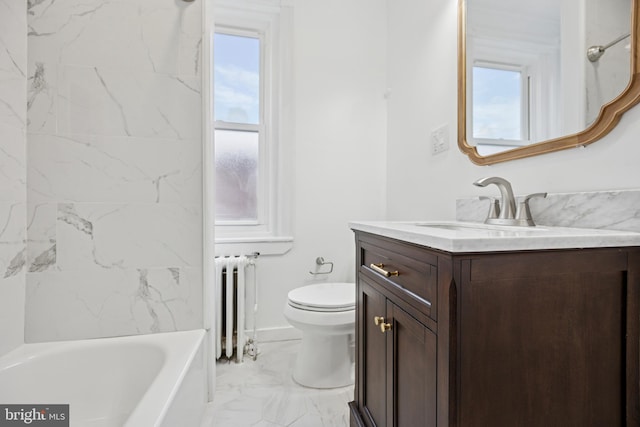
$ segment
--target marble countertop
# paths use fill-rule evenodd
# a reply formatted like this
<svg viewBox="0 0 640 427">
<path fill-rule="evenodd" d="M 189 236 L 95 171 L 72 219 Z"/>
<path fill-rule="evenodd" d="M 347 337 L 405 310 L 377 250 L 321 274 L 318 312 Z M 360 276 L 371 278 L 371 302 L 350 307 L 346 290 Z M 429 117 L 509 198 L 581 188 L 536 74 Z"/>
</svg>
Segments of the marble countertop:
<svg viewBox="0 0 640 427">
<path fill-rule="evenodd" d="M 640 233 L 628 231 L 539 226 L 531 227 L 497 226 L 478 223 L 451 221 L 356 221 L 348 223 L 351 229 L 375 234 L 419 245 L 454 253 L 557 249 L 640 246 Z"/>
</svg>

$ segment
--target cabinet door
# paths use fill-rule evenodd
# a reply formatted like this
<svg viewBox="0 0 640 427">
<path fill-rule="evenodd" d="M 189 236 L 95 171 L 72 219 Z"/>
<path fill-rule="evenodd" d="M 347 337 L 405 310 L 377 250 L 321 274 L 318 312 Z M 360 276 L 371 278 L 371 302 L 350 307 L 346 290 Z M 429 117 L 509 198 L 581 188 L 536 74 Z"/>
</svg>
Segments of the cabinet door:
<svg viewBox="0 0 640 427">
<path fill-rule="evenodd" d="M 473 427 L 496 426 L 639 426 L 626 414 L 625 386 L 634 379 L 630 372 L 637 372 L 638 360 L 636 352 L 630 365 L 624 365 L 631 340 L 628 332 L 629 318 L 625 315 L 633 310 L 627 303 L 630 288 L 626 254 L 615 250 L 593 250 L 595 251 L 547 252 L 519 255 L 491 255 L 479 256 L 461 263 L 459 298 L 460 397 L 459 401 L 460 425 Z M 630 404 L 637 408 L 637 399 Z"/>
<path fill-rule="evenodd" d="M 385 336 L 374 322 L 374 317 L 384 317 L 386 309 L 386 298 L 366 282 L 361 276 L 358 285 L 358 313 L 357 317 L 358 349 L 358 408 L 365 424 L 370 427 L 384 426 L 386 417 L 386 343 Z"/>
<path fill-rule="evenodd" d="M 392 325 L 392 330 L 387 333 L 387 358 L 389 362 L 387 382 L 389 403 L 394 407 L 387 414 L 387 426 L 402 427 L 436 427 L 436 377 L 437 373 L 436 350 L 437 336 L 420 322 L 390 301 L 387 301 L 387 313 Z"/>
</svg>

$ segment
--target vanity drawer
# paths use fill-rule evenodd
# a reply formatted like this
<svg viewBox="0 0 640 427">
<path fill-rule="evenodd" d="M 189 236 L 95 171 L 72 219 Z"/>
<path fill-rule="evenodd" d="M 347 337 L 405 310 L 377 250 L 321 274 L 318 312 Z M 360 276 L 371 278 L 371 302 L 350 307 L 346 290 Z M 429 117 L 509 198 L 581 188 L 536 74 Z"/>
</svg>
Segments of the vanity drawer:
<svg viewBox="0 0 640 427">
<path fill-rule="evenodd" d="M 360 243 L 361 252 L 360 256 L 361 264 L 359 268 L 361 273 L 374 280 L 434 320 L 437 320 L 437 256 L 421 248 L 391 240 L 382 240 L 361 236 Z"/>
</svg>

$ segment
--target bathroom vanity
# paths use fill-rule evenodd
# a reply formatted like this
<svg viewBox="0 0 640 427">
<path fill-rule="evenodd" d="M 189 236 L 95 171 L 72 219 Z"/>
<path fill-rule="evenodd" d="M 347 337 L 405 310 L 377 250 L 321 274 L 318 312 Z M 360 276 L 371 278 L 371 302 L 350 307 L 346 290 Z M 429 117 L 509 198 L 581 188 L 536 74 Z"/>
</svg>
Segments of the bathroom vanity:
<svg viewBox="0 0 640 427">
<path fill-rule="evenodd" d="M 351 222 L 356 238 L 357 261 L 356 376 L 355 400 L 349 404 L 352 426 L 439 426 L 480 427 L 545 426 L 640 426 L 640 348 L 640 233 L 548 227 L 517 228 L 460 223 Z"/>
</svg>

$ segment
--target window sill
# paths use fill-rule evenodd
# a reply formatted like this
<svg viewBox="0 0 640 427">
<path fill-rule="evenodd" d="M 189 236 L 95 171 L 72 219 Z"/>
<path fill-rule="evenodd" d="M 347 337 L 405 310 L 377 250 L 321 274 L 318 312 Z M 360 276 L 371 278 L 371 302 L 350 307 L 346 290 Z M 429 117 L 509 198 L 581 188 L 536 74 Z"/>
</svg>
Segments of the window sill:
<svg viewBox="0 0 640 427">
<path fill-rule="evenodd" d="M 215 239 L 215 256 L 223 256 L 249 254 L 257 252 L 261 255 L 285 255 L 293 246 L 293 237 L 289 236 L 283 237 L 267 237 L 253 238 L 249 237 L 235 238 L 219 238 Z"/>
</svg>

